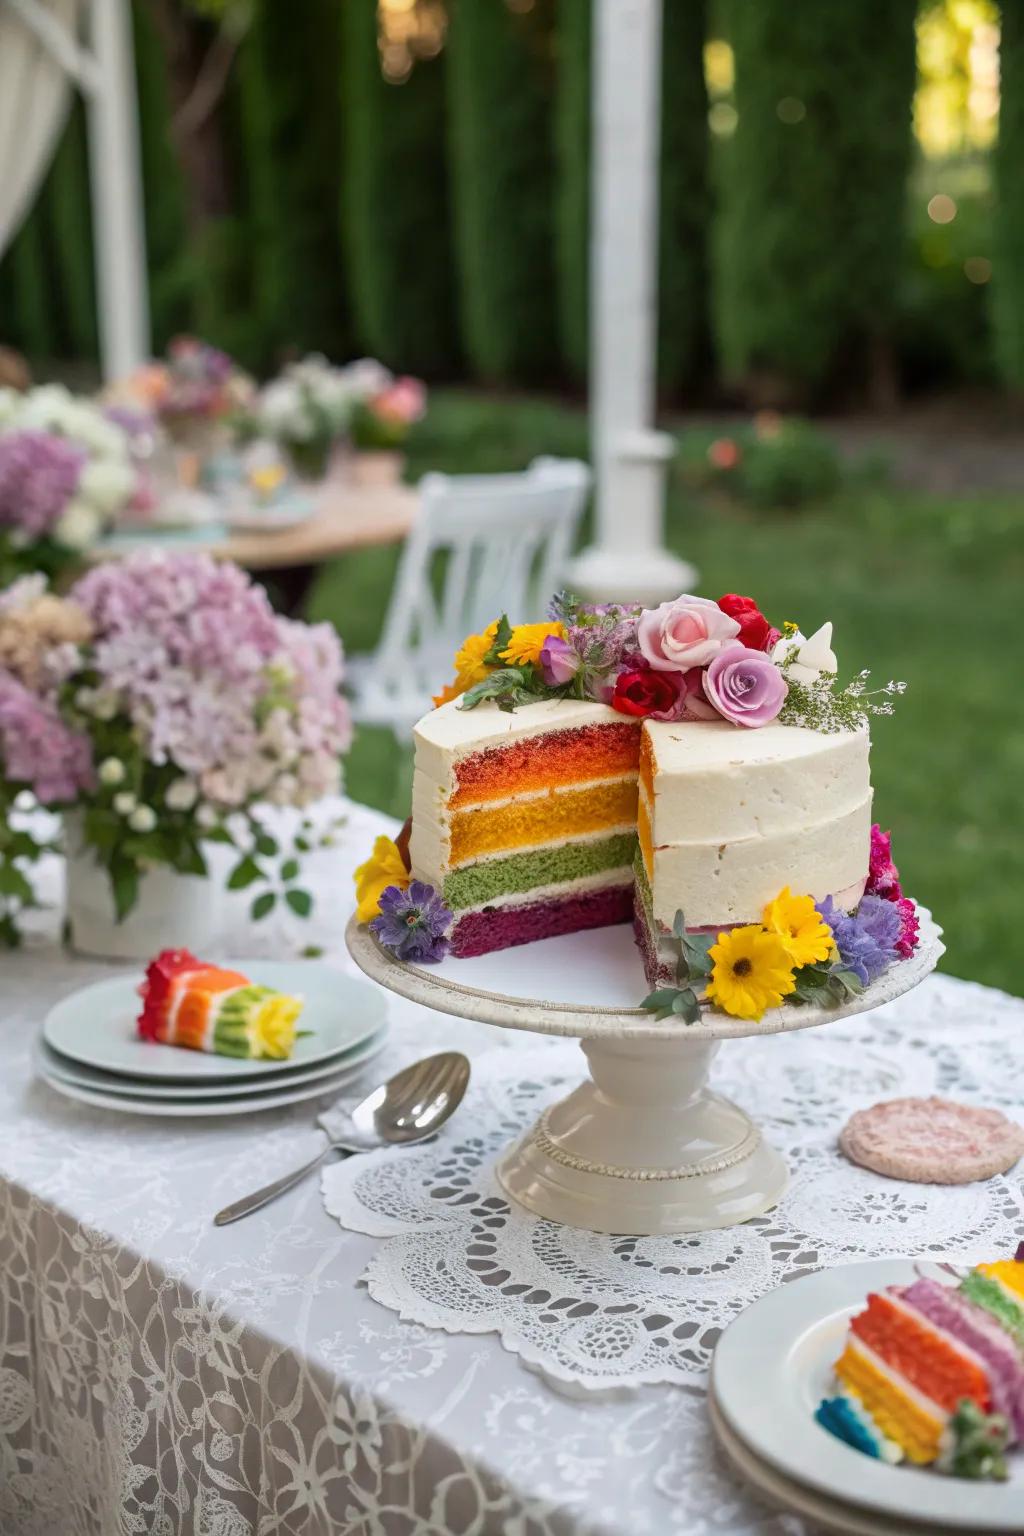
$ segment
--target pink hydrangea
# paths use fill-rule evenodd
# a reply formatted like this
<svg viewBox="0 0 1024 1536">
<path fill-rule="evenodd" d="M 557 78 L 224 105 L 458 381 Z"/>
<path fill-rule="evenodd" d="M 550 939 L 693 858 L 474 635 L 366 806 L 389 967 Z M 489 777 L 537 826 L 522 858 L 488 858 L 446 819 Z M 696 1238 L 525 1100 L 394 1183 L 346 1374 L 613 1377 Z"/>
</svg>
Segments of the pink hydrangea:
<svg viewBox="0 0 1024 1536">
<path fill-rule="evenodd" d="M 91 746 L 85 736 L 69 728 L 58 714 L 55 701 L 32 692 L 8 672 L 0 671 L 0 767 L 7 782 L 30 789 L 42 805 L 54 805 L 74 802 L 81 791 L 91 788 L 93 779 Z"/>
<path fill-rule="evenodd" d="M 61 437 L 43 431 L 23 430 L 0 435 L 0 526 L 16 529 L 29 540 L 36 540 L 52 531 L 76 491 L 87 454 Z"/>
</svg>

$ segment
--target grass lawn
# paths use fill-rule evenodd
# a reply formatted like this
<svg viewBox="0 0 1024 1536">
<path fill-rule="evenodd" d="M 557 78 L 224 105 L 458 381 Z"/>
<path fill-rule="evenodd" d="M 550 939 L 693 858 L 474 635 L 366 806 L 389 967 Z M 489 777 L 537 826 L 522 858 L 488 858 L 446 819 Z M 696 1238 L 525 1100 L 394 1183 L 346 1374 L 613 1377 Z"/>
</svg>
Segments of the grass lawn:
<svg viewBox="0 0 1024 1536">
<path fill-rule="evenodd" d="M 893 717 L 874 722 L 872 762 L 876 819 L 894 830 L 894 849 L 907 888 L 934 911 L 946 935 L 945 970 L 1022 993 L 1017 926 L 1024 921 L 1024 849 L 1019 818 L 1024 772 L 1024 713 L 1017 690 L 1021 679 L 1021 593 L 1024 574 L 1024 512 L 1006 496 L 943 501 L 895 488 L 850 490 L 824 508 L 778 514 L 697 506 L 682 484 L 671 485 L 667 539 L 700 569 L 700 590 L 710 596 L 729 590 L 753 594 L 774 622 L 793 617 L 806 633 L 832 618 L 842 674 L 870 666 L 874 683 L 903 678 L 909 686 Z M 428 469 L 494 471 L 522 468 L 536 453 L 586 455 L 585 419 L 579 410 L 535 400 L 503 400 L 450 392 L 436 395 L 408 456 L 412 478 Z M 394 549 L 361 552 L 325 568 L 312 597 L 309 616 L 333 620 L 353 654 L 373 648 L 397 559 Z M 387 731 L 361 731 L 347 765 L 348 788 L 353 796 L 402 817 L 407 811 L 412 764 Z"/>
</svg>

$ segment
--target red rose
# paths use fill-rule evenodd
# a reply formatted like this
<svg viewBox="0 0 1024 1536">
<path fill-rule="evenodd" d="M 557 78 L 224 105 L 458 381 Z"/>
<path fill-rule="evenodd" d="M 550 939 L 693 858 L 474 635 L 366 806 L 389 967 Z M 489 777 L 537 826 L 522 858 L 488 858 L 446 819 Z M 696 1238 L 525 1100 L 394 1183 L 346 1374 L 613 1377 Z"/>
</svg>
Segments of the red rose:
<svg viewBox="0 0 1024 1536">
<path fill-rule="evenodd" d="M 687 688 L 683 675 L 650 669 L 638 669 L 619 673 L 611 701 L 613 708 L 627 715 L 669 720 L 680 718 L 686 696 Z"/>
<path fill-rule="evenodd" d="M 718 607 L 740 625 L 740 632 L 736 639 L 748 648 L 769 652 L 780 638 L 780 631 L 769 624 L 751 597 L 727 593 L 718 600 Z"/>
</svg>

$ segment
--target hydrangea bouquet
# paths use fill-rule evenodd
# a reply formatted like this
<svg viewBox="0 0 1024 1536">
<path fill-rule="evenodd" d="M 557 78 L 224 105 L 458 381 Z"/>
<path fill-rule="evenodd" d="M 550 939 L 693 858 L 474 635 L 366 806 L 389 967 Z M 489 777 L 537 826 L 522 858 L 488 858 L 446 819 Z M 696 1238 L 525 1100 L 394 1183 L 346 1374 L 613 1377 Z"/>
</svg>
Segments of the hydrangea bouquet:
<svg viewBox="0 0 1024 1536">
<path fill-rule="evenodd" d="M 340 790 L 341 760 L 351 738 L 349 707 L 341 695 L 342 649 L 333 627 L 293 622 L 274 614 L 264 591 L 237 567 L 197 555 L 168 556 L 145 553 L 99 567 L 76 582 L 65 600 L 52 597 L 37 580 L 19 582 L 0 599 L 0 794 L 9 802 L 26 790 L 42 805 L 77 813 L 84 846 L 108 874 L 119 922 L 133 908 L 147 870 L 160 865 L 184 875 L 207 875 L 206 844 L 232 843 L 239 853 L 228 883 L 232 890 L 253 887 L 252 918 L 266 917 L 281 897 L 299 916 L 309 914 L 311 897 L 297 882 L 304 839 L 278 864 L 279 847 L 260 820 L 260 805 L 304 807 Z"/>
<path fill-rule="evenodd" d="M 128 505 L 139 488 L 127 434 L 90 401 L 74 396 L 61 386 L 44 386 L 24 394 L 0 389 L 0 584 L 6 584 L 21 575 L 39 571 L 52 578 L 72 563 Z"/>
<path fill-rule="evenodd" d="M 358 403 L 390 384 L 390 375 L 382 366 L 368 359 L 337 368 L 321 355 L 314 354 L 291 364 L 262 389 L 256 400 L 248 427 L 252 432 L 277 443 L 288 452 L 297 470 L 310 479 L 324 476 L 332 450 L 348 431 Z"/>
</svg>

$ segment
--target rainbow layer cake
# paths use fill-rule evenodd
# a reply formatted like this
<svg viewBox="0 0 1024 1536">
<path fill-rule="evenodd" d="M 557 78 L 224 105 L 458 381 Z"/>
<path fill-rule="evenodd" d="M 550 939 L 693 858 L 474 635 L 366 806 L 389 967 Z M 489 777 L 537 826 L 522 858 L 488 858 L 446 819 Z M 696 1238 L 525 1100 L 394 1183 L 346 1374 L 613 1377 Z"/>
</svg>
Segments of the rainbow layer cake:
<svg viewBox="0 0 1024 1536">
<path fill-rule="evenodd" d="M 829 1432 L 872 1457 L 932 1466 L 962 1477 L 1003 1479 L 1007 1472 L 1002 1451 L 1024 1438 L 1024 1248 L 1022 1244 L 1015 1259 L 978 1264 L 955 1287 L 924 1276 L 908 1286 L 894 1286 L 868 1296 L 866 1307 L 851 1322 L 845 1346 L 835 1368 L 838 1393 L 822 1400 L 815 1417 Z"/>
<path fill-rule="evenodd" d="M 283 1060 L 291 1056 L 296 1037 L 296 1024 L 303 1007 L 302 999 L 253 982 L 241 973 L 204 962 L 184 949 L 163 951 L 149 964 L 140 991 L 143 1001 L 137 1024 L 139 1037 L 169 1045 L 240 1058 Z"/>
</svg>

